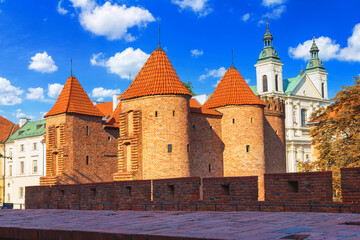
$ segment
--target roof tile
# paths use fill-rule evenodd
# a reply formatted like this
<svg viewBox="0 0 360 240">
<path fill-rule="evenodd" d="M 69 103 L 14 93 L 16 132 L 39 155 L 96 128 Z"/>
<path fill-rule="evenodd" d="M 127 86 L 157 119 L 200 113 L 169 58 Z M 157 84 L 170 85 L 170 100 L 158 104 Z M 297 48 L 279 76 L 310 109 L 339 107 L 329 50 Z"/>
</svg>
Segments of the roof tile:
<svg viewBox="0 0 360 240">
<path fill-rule="evenodd" d="M 144 96 L 157 95 L 170 94 L 187 95 L 191 96 L 190 92 L 186 89 L 180 80 L 167 56 L 165 52 L 161 48 L 154 51 L 150 56 L 129 87 L 129 88 L 118 98 L 122 100 L 135 98 Z"/>
<path fill-rule="evenodd" d="M 44 117 L 46 117 L 63 113 L 76 113 L 85 115 L 98 116 L 102 117 L 104 116 L 100 110 L 95 107 L 77 79 L 71 75 L 67 80 L 57 100 L 52 108 Z"/>
<path fill-rule="evenodd" d="M 13 129 L 16 125 L 7 119 L 1 116 L 0 117 L 0 142 L 2 143 L 6 141 L 12 132 Z"/>
<path fill-rule="evenodd" d="M 265 105 L 253 92 L 247 84 L 237 69 L 233 68 L 229 68 L 217 86 L 214 92 L 207 101 L 203 104 L 202 108 L 209 109 L 214 108 L 231 105 Z"/>
</svg>

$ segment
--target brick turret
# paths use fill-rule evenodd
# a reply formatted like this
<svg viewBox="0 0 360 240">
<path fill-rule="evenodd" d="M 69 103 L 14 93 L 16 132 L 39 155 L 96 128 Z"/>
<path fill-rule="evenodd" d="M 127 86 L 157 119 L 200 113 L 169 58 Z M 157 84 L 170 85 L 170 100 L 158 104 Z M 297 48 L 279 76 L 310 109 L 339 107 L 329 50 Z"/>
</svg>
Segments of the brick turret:
<svg viewBox="0 0 360 240">
<path fill-rule="evenodd" d="M 117 173 L 114 174 L 114 180 L 147 179 L 185 177 L 190 177 L 188 150 L 189 138 L 189 100 L 191 95 L 179 79 L 166 54 L 159 46 L 151 55 L 127 90 L 119 97 L 121 101 L 119 151 Z"/>
<path fill-rule="evenodd" d="M 282 173 L 286 172 L 286 153 L 285 130 L 285 103 L 283 99 L 275 97 L 270 97 L 262 96 L 261 99 L 266 105 L 264 109 L 265 117 L 264 127 L 265 131 L 265 149 L 266 173 Z"/>
<path fill-rule="evenodd" d="M 215 109 L 223 114 L 221 121 L 222 129 L 222 140 L 225 146 L 223 156 L 224 176 L 253 176 L 255 175 L 259 177 L 259 198 L 264 199 L 264 180 L 263 175 L 265 171 L 264 138 L 264 104 L 251 90 L 237 69 L 232 65 L 227 71 L 219 83 L 214 92 L 203 107 Z"/>
</svg>

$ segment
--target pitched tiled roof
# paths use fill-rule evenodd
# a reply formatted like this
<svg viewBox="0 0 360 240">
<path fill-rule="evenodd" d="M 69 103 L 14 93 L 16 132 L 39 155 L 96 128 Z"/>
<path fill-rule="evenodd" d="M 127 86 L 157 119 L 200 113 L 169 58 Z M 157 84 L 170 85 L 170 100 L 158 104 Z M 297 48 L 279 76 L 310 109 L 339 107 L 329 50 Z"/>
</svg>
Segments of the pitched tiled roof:
<svg viewBox="0 0 360 240">
<path fill-rule="evenodd" d="M 239 72 L 235 67 L 232 67 L 227 70 L 225 74 L 217 86 L 214 92 L 210 97 L 204 104 L 202 107 L 207 109 L 220 107 L 230 105 L 265 105 L 253 92 L 247 84 Z"/>
<path fill-rule="evenodd" d="M 221 116 L 223 115 L 215 110 L 211 109 L 206 109 L 202 108 L 198 101 L 196 99 L 192 98 L 191 98 L 189 103 L 190 107 L 190 112 L 193 113 L 205 114 Z"/>
<path fill-rule="evenodd" d="M 8 142 L 12 142 L 13 140 L 30 137 L 38 136 L 46 134 L 45 119 L 43 119 L 41 120 L 35 121 L 26 123 L 23 127 L 19 128 L 7 141 Z"/>
<path fill-rule="evenodd" d="M 94 105 L 82 87 L 79 82 L 75 77 L 71 75 L 67 80 L 57 100 L 52 108 L 45 116 L 46 117 L 63 113 L 76 113 L 85 115 L 98 116 L 103 117 L 102 112 L 94 106 Z"/>
<path fill-rule="evenodd" d="M 140 97 L 144 96 L 157 95 L 172 94 L 183 95 L 187 95 L 191 96 L 190 92 L 185 88 L 177 75 L 166 54 L 161 48 L 157 48 L 150 56 L 129 87 L 129 88 L 118 98 L 122 100 Z"/>
<path fill-rule="evenodd" d="M 121 112 L 121 102 L 120 102 L 112 113 L 111 115 L 105 123 L 103 123 L 104 126 L 111 127 L 119 127 L 119 115 Z"/>
<path fill-rule="evenodd" d="M 14 127 L 15 127 L 14 123 L 13 123 L 7 119 L 1 116 L 0 117 L 0 143 L 4 143 L 8 138 L 13 131 Z"/>
<path fill-rule="evenodd" d="M 113 103 L 111 100 L 110 102 L 100 103 L 95 106 L 104 114 L 105 118 L 106 117 L 112 114 L 113 110 Z"/>
</svg>

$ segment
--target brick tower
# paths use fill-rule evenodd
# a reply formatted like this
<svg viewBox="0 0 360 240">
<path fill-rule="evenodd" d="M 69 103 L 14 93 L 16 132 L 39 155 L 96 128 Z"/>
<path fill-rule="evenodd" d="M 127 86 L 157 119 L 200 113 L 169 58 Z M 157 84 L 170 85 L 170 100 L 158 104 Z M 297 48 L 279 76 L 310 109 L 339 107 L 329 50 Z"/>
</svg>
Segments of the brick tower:
<svg viewBox="0 0 360 240">
<path fill-rule="evenodd" d="M 259 177 L 259 198 L 263 200 L 264 192 L 263 174 L 265 173 L 264 133 L 264 104 L 251 90 L 237 69 L 232 65 L 227 71 L 217 86 L 214 92 L 208 100 L 204 103 L 203 108 L 215 109 L 223 114 L 221 122 L 222 128 L 222 140 L 225 146 L 223 154 L 224 176 L 253 176 L 255 175 Z"/>
<path fill-rule="evenodd" d="M 103 114 L 95 107 L 77 79 L 72 74 L 67 80 L 56 102 L 50 111 L 45 115 L 46 123 L 46 176 L 40 179 L 40 184 L 45 185 L 64 184 L 94 182 L 112 181 L 112 174 L 116 168 L 116 140 L 118 136 L 117 132 L 110 129 L 103 128 L 102 123 Z"/>
<path fill-rule="evenodd" d="M 189 138 L 189 100 L 192 96 L 179 79 L 166 54 L 159 46 L 150 56 L 128 89 L 119 97 L 121 106 L 121 112 L 119 117 L 120 131 L 118 154 L 118 166 L 117 171 L 114 175 L 114 180 L 149 179 L 183 177 L 190 177 L 188 150 Z"/>
<path fill-rule="evenodd" d="M 285 103 L 281 98 L 273 97 L 262 96 L 261 99 L 265 104 L 266 106 L 264 109 L 265 119 L 264 123 L 265 135 L 265 145 L 266 173 L 286 173 L 286 153 L 285 130 Z"/>
</svg>

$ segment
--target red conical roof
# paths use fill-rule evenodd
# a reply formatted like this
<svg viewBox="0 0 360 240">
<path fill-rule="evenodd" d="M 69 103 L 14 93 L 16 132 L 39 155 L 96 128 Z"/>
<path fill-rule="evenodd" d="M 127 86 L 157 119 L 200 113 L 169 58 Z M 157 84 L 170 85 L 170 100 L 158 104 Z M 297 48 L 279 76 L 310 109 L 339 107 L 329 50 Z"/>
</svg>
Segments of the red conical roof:
<svg viewBox="0 0 360 240">
<path fill-rule="evenodd" d="M 63 113 L 74 113 L 86 115 L 96 116 L 103 117 L 103 115 L 100 110 L 96 108 L 86 93 L 77 79 L 72 75 L 67 79 L 67 80 L 57 100 L 52 108 L 44 117 L 46 117 Z"/>
<path fill-rule="evenodd" d="M 182 83 L 177 75 L 166 54 L 159 46 L 150 56 L 129 87 L 119 98 L 121 100 L 153 95 L 175 94 L 180 95 L 187 95 L 191 96 L 190 92 L 186 89 Z"/>
<path fill-rule="evenodd" d="M 214 108 L 231 105 L 261 105 L 266 106 L 253 92 L 247 84 L 239 72 L 236 68 L 232 66 L 232 67 L 228 69 L 223 77 L 217 86 L 215 90 L 208 100 L 204 103 L 202 107 L 210 109 L 210 108 Z"/>
</svg>

